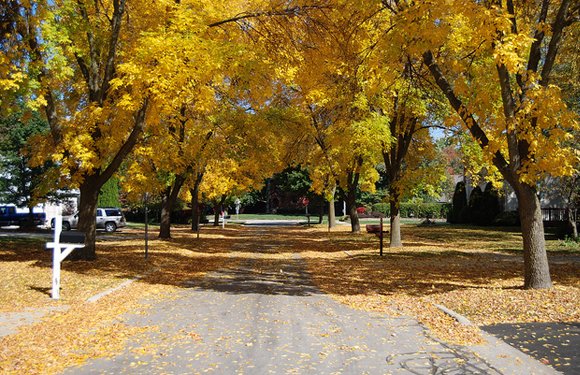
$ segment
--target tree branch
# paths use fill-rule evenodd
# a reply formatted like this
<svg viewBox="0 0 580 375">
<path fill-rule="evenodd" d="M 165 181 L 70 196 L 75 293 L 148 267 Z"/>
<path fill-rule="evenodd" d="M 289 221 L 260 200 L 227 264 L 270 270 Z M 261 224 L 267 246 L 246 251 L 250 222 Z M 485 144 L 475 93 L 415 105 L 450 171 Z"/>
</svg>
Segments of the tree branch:
<svg viewBox="0 0 580 375">
<path fill-rule="evenodd" d="M 463 121 L 481 148 L 486 148 L 489 144 L 489 140 L 483 130 L 479 125 L 474 116 L 457 96 L 454 91 L 451 85 L 438 65 L 435 61 L 431 51 L 428 51 L 423 54 L 423 60 L 428 67 L 437 84 L 447 98 L 449 102 Z M 513 182 L 517 177 L 510 169 L 507 161 L 500 151 L 496 151 L 493 157 L 493 164 L 499 169 L 502 174 L 508 181 Z"/>
<path fill-rule="evenodd" d="M 83 73 L 89 92 L 89 101 L 97 101 L 99 86 L 99 82 L 98 78 L 99 72 L 99 52 L 98 52 L 94 36 L 91 29 L 90 19 L 85 5 L 83 1 L 79 0 L 77 2 L 79 8 L 79 12 L 86 24 L 87 31 L 86 29 L 87 42 L 89 47 L 90 61 L 90 70 L 87 66 L 87 75 Z"/>
<path fill-rule="evenodd" d="M 527 69 L 535 72 L 538 70 L 538 66 L 541 58 L 541 47 L 545 34 L 542 30 L 536 29 L 534 36 L 534 41 L 531 46 L 529 56 Z M 546 21 L 550 0 L 543 0 L 541 10 L 537 21 L 538 25 L 542 24 Z"/>
<path fill-rule="evenodd" d="M 149 99 L 145 98 L 144 102 L 141 107 L 137 112 L 134 119 L 135 124 L 130 134 L 105 170 L 98 176 L 99 182 L 105 183 L 118 169 L 123 161 L 132 150 L 134 147 L 143 131 L 146 119 L 146 115 L 149 104 Z"/>
<path fill-rule="evenodd" d="M 568 8 L 570 4 L 570 0 L 563 0 L 558 11 L 556 18 L 552 26 L 552 37 L 551 37 L 543 68 L 542 68 L 540 85 L 547 86 L 549 83 L 550 77 L 556 58 L 561 39 L 563 34 L 563 30 L 566 26 L 566 20 Z"/>
<path fill-rule="evenodd" d="M 110 81 L 113 77 L 115 64 L 116 52 L 122 21 L 122 17 L 125 11 L 126 0 L 113 0 L 114 10 L 112 20 L 112 29 L 109 46 L 103 78 L 101 90 L 99 97 L 99 104 L 102 105 L 106 97 Z"/>
<path fill-rule="evenodd" d="M 223 25 L 228 23 L 232 23 L 240 21 L 246 19 L 262 17 L 283 16 L 288 16 L 292 17 L 300 15 L 304 11 L 316 9 L 315 10 L 329 8 L 324 6 L 310 5 L 305 6 L 297 6 L 280 10 L 261 11 L 253 12 L 249 12 L 241 13 L 233 17 L 215 22 L 208 25 L 208 27 L 215 27 Z"/>
</svg>

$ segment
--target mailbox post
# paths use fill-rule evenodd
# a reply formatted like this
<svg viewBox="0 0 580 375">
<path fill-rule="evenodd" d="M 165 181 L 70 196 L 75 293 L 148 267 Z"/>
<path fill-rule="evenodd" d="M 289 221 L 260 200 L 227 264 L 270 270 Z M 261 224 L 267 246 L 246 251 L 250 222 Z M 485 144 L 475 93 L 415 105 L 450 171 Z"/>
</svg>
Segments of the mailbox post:
<svg viewBox="0 0 580 375">
<path fill-rule="evenodd" d="M 53 266 L 52 289 L 51 295 L 52 299 L 60 299 L 60 285 L 61 263 L 74 249 L 85 247 L 85 234 L 80 232 L 75 232 L 63 234 L 62 231 L 62 216 L 57 215 L 55 219 L 54 237 L 53 242 L 46 243 L 46 248 L 53 248 Z"/>
</svg>

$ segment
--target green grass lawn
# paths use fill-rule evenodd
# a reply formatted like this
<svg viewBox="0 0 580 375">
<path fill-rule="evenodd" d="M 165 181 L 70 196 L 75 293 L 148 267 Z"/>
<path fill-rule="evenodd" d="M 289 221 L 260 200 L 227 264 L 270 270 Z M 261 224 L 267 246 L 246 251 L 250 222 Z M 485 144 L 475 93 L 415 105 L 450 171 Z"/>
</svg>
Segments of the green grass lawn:
<svg viewBox="0 0 580 375">
<path fill-rule="evenodd" d="M 418 225 L 425 219 L 413 218 L 402 218 L 400 223 L 413 228 L 412 232 L 427 239 L 440 242 L 448 242 L 456 238 L 468 238 L 468 243 L 475 242 L 484 242 L 489 240 L 494 244 L 493 249 L 505 251 L 521 251 L 521 232 L 519 227 L 479 227 L 468 225 L 451 225 L 442 220 L 438 220 L 436 225 L 424 227 Z M 546 228 L 546 246 L 548 251 L 573 253 L 580 252 L 580 242 L 567 239 L 558 238 L 552 228 Z M 257 214 L 230 214 L 229 225 L 248 220 L 300 220 L 303 224 L 307 222 L 307 215 Z M 360 221 L 363 232 L 365 224 L 376 224 L 380 223 L 380 218 L 361 218 Z M 144 230 L 144 223 L 127 222 L 127 228 Z M 318 224 L 319 215 L 310 215 L 310 222 L 313 226 Z M 350 225 L 350 221 L 341 216 L 337 216 L 337 221 L 345 225 Z M 149 231 L 154 232 L 159 231 L 159 224 L 149 224 Z M 328 224 L 327 216 L 323 216 L 322 227 Z M 213 225 L 213 216 L 207 215 L 209 225 Z M 384 218 L 384 225 L 389 226 L 389 218 Z M 509 238 L 510 246 L 504 243 Z"/>
<path fill-rule="evenodd" d="M 235 213 L 230 215 L 230 220 L 302 220 L 306 221 L 307 219 L 306 214 L 298 215 L 292 215 L 270 214 L 242 214 L 236 215 Z M 317 221 L 318 215 L 311 215 L 311 222 L 316 218 Z"/>
</svg>

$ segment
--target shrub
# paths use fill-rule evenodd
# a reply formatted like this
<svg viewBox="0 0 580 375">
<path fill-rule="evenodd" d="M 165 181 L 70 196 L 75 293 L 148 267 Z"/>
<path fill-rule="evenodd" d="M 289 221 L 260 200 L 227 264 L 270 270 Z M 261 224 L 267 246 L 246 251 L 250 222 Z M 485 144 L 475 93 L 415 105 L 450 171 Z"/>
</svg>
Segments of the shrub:
<svg viewBox="0 0 580 375">
<path fill-rule="evenodd" d="M 406 202 L 401 204 L 400 209 L 402 217 L 429 218 L 446 218 L 449 209 L 449 205 L 438 203 L 410 202 Z"/>
<path fill-rule="evenodd" d="M 494 218 L 493 223 L 494 225 L 501 226 L 518 226 L 520 225 L 520 221 L 519 214 L 517 211 L 506 211 L 501 213 L 500 213 Z"/>
<path fill-rule="evenodd" d="M 465 212 L 467 205 L 467 200 L 466 195 L 465 184 L 462 180 L 456 184 L 456 185 L 453 197 L 452 204 L 452 208 L 449 214 L 448 219 L 449 223 L 464 223 L 466 218 Z"/>
<path fill-rule="evenodd" d="M 404 202 L 400 204 L 400 216 L 404 218 L 414 217 L 417 218 L 446 218 L 451 208 L 451 204 L 415 202 Z M 378 212 L 383 214 L 388 217 L 390 214 L 390 205 L 387 203 L 379 203 L 373 205 L 372 212 Z"/>
<path fill-rule="evenodd" d="M 499 194 L 496 189 L 494 189 L 491 183 L 488 183 L 483 193 L 479 187 L 475 187 L 472 192 L 469 200 L 468 221 L 471 223 L 484 226 L 493 224 L 495 217 L 499 214 L 500 210 Z"/>
<path fill-rule="evenodd" d="M 385 216 L 390 216 L 390 204 L 388 203 L 376 203 L 372 205 L 372 211 L 375 212 L 383 214 Z"/>
</svg>

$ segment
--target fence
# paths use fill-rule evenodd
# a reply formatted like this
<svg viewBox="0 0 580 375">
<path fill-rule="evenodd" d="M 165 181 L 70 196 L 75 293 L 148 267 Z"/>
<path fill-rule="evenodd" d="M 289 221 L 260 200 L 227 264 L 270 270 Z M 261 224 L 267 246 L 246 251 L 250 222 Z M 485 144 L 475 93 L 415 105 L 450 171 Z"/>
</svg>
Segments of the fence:
<svg viewBox="0 0 580 375">
<path fill-rule="evenodd" d="M 543 221 L 548 222 L 562 222 L 568 220 L 568 209 L 564 208 L 542 208 L 542 217 Z M 573 221 L 578 221 L 577 209 L 571 209 L 571 213 Z"/>
</svg>

